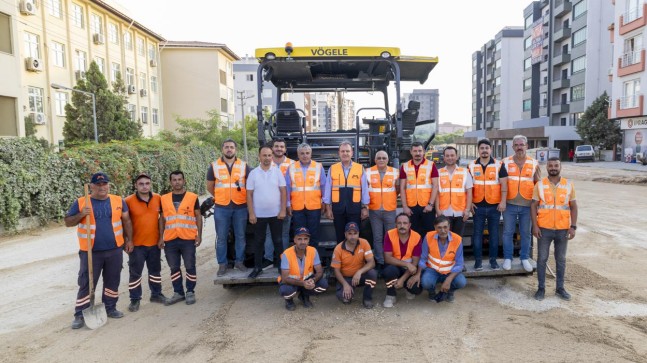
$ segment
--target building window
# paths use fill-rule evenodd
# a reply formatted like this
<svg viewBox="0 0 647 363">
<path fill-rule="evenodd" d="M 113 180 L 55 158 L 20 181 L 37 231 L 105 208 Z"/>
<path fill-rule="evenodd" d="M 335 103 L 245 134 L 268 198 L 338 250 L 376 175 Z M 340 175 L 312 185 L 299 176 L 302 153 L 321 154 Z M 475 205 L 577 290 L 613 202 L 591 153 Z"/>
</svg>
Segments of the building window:
<svg viewBox="0 0 647 363">
<path fill-rule="evenodd" d="M 500 58 L 495 61 L 495 69 L 500 69 L 502 65 L 502 59 Z"/>
<path fill-rule="evenodd" d="M 134 122 L 136 121 L 136 106 L 132 104 L 128 104 L 127 107 L 128 112 L 130 120 Z"/>
<path fill-rule="evenodd" d="M 524 70 L 530 69 L 532 64 L 531 62 L 531 58 L 529 57 L 524 60 Z"/>
<path fill-rule="evenodd" d="M 140 88 L 146 90 L 147 88 L 147 77 L 146 73 L 140 72 Z"/>
<path fill-rule="evenodd" d="M 221 98 L 221 108 L 220 112 L 223 113 L 227 113 L 228 111 L 228 103 L 227 99 L 223 98 Z"/>
<path fill-rule="evenodd" d="M 548 102 L 547 101 L 547 93 L 544 92 L 540 94 L 540 106 L 543 107 L 547 107 Z"/>
<path fill-rule="evenodd" d="M 530 111 L 531 107 L 531 100 L 529 99 L 525 100 L 523 100 L 523 111 Z"/>
<path fill-rule="evenodd" d="M 499 41 L 495 43 L 495 50 L 496 52 L 500 51 L 502 46 L 501 41 Z"/>
<path fill-rule="evenodd" d="M 621 99 L 620 109 L 634 108 L 639 106 L 640 86 L 640 79 L 633 79 L 635 80 L 628 81 L 623 83 L 623 96 Z"/>
<path fill-rule="evenodd" d="M 571 88 L 571 101 L 576 101 L 584 99 L 585 95 L 585 89 L 584 84 L 580 84 Z"/>
<path fill-rule="evenodd" d="M 586 13 L 587 9 L 587 0 L 583 0 L 573 5 L 573 19 L 576 19 Z"/>
<path fill-rule="evenodd" d="M 102 20 L 100 16 L 100 15 L 95 14 L 91 14 L 90 25 L 92 35 L 93 34 L 103 34 Z"/>
<path fill-rule="evenodd" d="M 624 18 L 624 23 L 627 24 L 643 16 L 643 5 L 642 7 L 643 1 L 641 0 L 627 0 L 626 3 L 626 12 L 627 13 L 623 14 Z"/>
<path fill-rule="evenodd" d="M 141 106 L 141 120 L 142 124 L 148 124 L 148 108 L 145 106 Z"/>
<path fill-rule="evenodd" d="M 9 54 L 13 54 L 12 39 L 11 23 L 11 19 L 9 15 L 0 12 L 0 52 Z"/>
<path fill-rule="evenodd" d="M 126 68 L 126 84 L 129 85 L 134 85 L 135 83 L 134 70 L 131 68 Z"/>
<path fill-rule="evenodd" d="M 226 72 L 222 70 L 219 70 L 219 78 L 220 84 L 225 85 L 227 84 Z"/>
<path fill-rule="evenodd" d="M 72 24 L 78 27 L 82 28 L 84 27 L 84 23 L 83 8 L 80 6 L 76 4 L 72 3 L 71 10 L 71 18 Z"/>
<path fill-rule="evenodd" d="M 151 80 L 150 78 L 151 84 L 150 83 L 151 88 L 151 92 L 156 93 L 157 93 L 158 87 L 157 77 L 155 76 L 151 76 Z"/>
<path fill-rule="evenodd" d="M 39 45 L 39 36 L 25 31 L 24 35 L 25 51 L 28 57 L 36 58 L 40 58 Z"/>
<path fill-rule="evenodd" d="M 29 109 L 32 112 L 36 112 L 41 113 L 44 111 L 43 100 L 43 95 L 44 93 L 42 88 L 32 87 L 28 87 Z"/>
<path fill-rule="evenodd" d="M 574 74 L 585 70 L 586 62 L 586 56 L 582 56 L 572 61 L 572 73 L 570 74 Z"/>
<path fill-rule="evenodd" d="M 55 103 L 56 115 L 59 116 L 65 116 L 65 106 L 67 105 L 68 101 L 68 94 L 64 92 L 55 92 Z"/>
<path fill-rule="evenodd" d="M 635 36 L 624 40 L 623 55 L 621 65 L 623 67 L 638 63 L 641 61 L 642 42 L 643 34 L 639 34 Z"/>
<path fill-rule="evenodd" d="M 149 60 L 155 60 L 157 59 L 156 54 L 156 48 L 154 44 L 149 44 L 148 47 L 148 54 Z"/>
<path fill-rule="evenodd" d="M 51 55 L 53 60 L 53 64 L 56 66 L 61 67 L 65 67 L 65 48 L 63 44 L 54 41 L 53 43 L 52 41 Z"/>
<path fill-rule="evenodd" d="M 140 37 L 137 37 L 136 41 L 137 43 L 137 49 L 138 55 L 143 56 L 145 56 L 145 50 L 144 43 L 144 39 Z"/>
<path fill-rule="evenodd" d="M 47 6 L 49 11 L 49 14 L 56 17 L 60 18 L 61 16 L 61 1 L 59 0 L 48 0 Z"/>
<path fill-rule="evenodd" d="M 97 65 L 101 73 L 105 75 L 105 61 L 103 58 L 99 57 L 95 57 L 95 62 Z"/>
<path fill-rule="evenodd" d="M 501 82 L 501 77 L 496 77 L 494 81 L 494 86 L 496 87 L 500 86 Z"/>
<path fill-rule="evenodd" d="M 524 43 L 524 49 L 526 50 L 530 48 L 532 44 L 532 39 L 529 35 L 529 37 L 525 38 Z"/>
<path fill-rule="evenodd" d="M 587 28 L 585 27 L 581 29 L 572 34 L 572 40 L 573 44 L 572 47 L 574 47 L 586 41 L 587 34 L 586 32 Z"/>
<path fill-rule="evenodd" d="M 152 121 L 153 125 L 159 125 L 158 113 L 158 109 L 154 108 L 152 110 Z"/>
<path fill-rule="evenodd" d="M 121 73 L 120 64 L 116 63 L 113 62 L 111 65 L 111 69 L 112 81 L 115 82 L 116 82 L 117 79 L 119 74 Z"/>
<path fill-rule="evenodd" d="M 85 51 L 77 50 L 75 52 L 75 70 L 80 71 L 86 71 L 87 67 L 87 60 Z"/>
<path fill-rule="evenodd" d="M 132 38 L 132 34 L 131 36 L 130 32 L 125 32 L 124 35 L 124 45 L 126 49 L 131 50 L 133 49 Z"/>
<path fill-rule="evenodd" d="M 574 113 L 570 115 L 569 126 L 576 126 L 583 115 L 583 113 Z"/>
<path fill-rule="evenodd" d="M 231 77 L 233 74 L 233 63 L 229 61 L 226 61 L 226 69 L 227 77 Z"/>
<path fill-rule="evenodd" d="M 119 44 L 119 37 L 118 28 L 116 24 L 110 23 L 108 25 L 108 33 L 109 41 L 114 44 Z"/>
<path fill-rule="evenodd" d="M 246 77 L 246 81 L 250 81 L 250 82 L 254 81 L 254 75 L 252 74 L 247 74 Z"/>
<path fill-rule="evenodd" d="M 532 26 L 533 22 L 533 15 L 531 14 L 525 18 L 525 29 L 529 29 Z"/>
<path fill-rule="evenodd" d="M 532 79 L 530 78 L 526 78 L 528 79 L 524 79 L 523 84 L 523 89 L 525 90 L 530 89 L 532 84 Z"/>
</svg>

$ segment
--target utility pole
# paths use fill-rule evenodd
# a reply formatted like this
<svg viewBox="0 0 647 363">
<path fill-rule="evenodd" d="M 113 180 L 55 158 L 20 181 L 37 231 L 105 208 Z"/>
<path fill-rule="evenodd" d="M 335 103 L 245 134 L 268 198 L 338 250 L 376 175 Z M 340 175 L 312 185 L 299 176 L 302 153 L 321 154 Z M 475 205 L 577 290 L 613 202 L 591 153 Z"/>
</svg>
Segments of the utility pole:
<svg viewBox="0 0 647 363">
<path fill-rule="evenodd" d="M 245 90 L 236 92 L 240 95 L 238 97 L 240 101 L 241 105 L 242 121 L 242 123 L 243 146 L 245 151 L 245 162 L 249 161 L 248 160 L 248 152 L 247 145 L 246 130 L 245 113 L 244 109 L 245 105 L 245 100 L 254 97 L 253 95 L 247 96 L 245 96 Z"/>
</svg>

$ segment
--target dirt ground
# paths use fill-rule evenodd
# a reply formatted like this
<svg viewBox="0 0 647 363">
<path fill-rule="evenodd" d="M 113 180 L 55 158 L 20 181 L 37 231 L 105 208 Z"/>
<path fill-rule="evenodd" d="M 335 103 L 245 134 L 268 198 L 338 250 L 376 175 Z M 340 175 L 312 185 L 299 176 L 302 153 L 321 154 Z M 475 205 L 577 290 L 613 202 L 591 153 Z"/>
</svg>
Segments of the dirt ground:
<svg viewBox="0 0 647 363">
<path fill-rule="evenodd" d="M 469 279 L 467 288 L 457 292 L 454 304 L 429 302 L 424 294 L 411 302 L 402 297 L 391 310 L 380 307 L 386 292 L 382 280 L 373 297 L 378 304 L 373 310 L 364 310 L 358 300 L 349 306 L 340 305 L 332 291 L 313 299 L 316 308 L 306 311 L 299 303 L 295 312 L 286 311 L 275 286 L 224 289 L 212 283 L 216 268 L 214 257 L 214 229 L 212 219 L 205 227 L 205 242 L 198 250 L 198 269 L 197 304 L 189 306 L 182 303 L 167 307 L 149 303 L 146 287 L 140 312 L 128 313 L 127 268 L 123 272 L 118 307 L 127 315 L 119 320 L 111 320 L 98 330 L 70 330 L 75 298 L 78 261 L 74 230 L 60 226 L 0 240 L 0 274 L 4 293 L 0 305 L 0 362 L 97 362 L 101 361 L 138 362 L 148 360 L 176 362 L 316 362 L 323 361 L 356 362 L 360 361 L 391 362 L 405 361 L 522 362 L 647 362 L 647 236 L 647 186 L 591 181 L 612 173 L 620 179 L 646 175 L 640 172 L 612 171 L 565 164 L 563 175 L 575 178 L 580 214 L 576 238 L 569 243 L 566 286 L 574 298 L 568 303 L 553 296 L 555 279 L 547 277 L 547 298 L 540 303 L 531 297 L 536 289 L 536 275 L 486 279 Z M 169 297 L 173 293 L 166 266 L 162 272 L 164 291 Z"/>
</svg>

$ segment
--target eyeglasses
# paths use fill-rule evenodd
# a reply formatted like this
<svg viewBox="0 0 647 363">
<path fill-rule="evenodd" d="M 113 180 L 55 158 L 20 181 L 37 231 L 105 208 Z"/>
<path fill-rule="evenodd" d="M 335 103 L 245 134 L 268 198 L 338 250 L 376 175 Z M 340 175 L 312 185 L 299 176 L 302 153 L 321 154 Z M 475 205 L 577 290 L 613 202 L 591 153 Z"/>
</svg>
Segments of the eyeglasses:
<svg viewBox="0 0 647 363">
<path fill-rule="evenodd" d="M 237 181 L 235 181 L 235 185 L 237 186 L 237 191 L 241 192 L 239 191 L 241 191 L 240 183 L 237 179 Z"/>
</svg>

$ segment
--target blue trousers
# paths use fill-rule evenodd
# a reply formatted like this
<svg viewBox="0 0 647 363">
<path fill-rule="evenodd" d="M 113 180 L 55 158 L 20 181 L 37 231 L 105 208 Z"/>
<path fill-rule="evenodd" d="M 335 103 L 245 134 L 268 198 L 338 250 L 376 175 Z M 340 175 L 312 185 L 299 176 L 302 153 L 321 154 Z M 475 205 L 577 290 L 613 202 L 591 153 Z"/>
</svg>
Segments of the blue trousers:
<svg viewBox="0 0 647 363">
<path fill-rule="evenodd" d="M 93 251 L 93 279 L 95 290 L 100 276 L 103 275 L 103 289 L 102 300 L 108 313 L 115 310 L 118 299 L 118 289 L 123 261 L 123 248 L 115 248 L 115 249 L 104 251 Z M 82 310 L 90 306 L 89 275 L 87 251 L 79 251 L 80 267 L 77 280 L 79 287 L 75 308 L 75 316 L 82 316 Z"/>
<path fill-rule="evenodd" d="M 449 274 L 445 275 L 441 274 L 432 268 L 426 268 L 422 273 L 421 280 L 421 284 L 422 288 L 431 292 L 435 292 L 435 287 L 437 283 L 444 283 Z M 450 292 L 460 289 L 466 286 L 467 282 L 465 276 L 460 272 L 452 281 L 450 287 Z"/>
<path fill-rule="evenodd" d="M 315 288 L 311 290 L 306 289 L 302 287 L 298 286 L 281 283 L 279 287 L 279 294 L 287 300 L 294 298 L 298 293 L 302 293 L 308 295 L 317 295 L 325 292 L 328 287 L 328 282 L 326 278 L 322 278 L 315 283 Z"/>
<path fill-rule="evenodd" d="M 166 243 L 165 250 L 165 255 L 170 269 L 173 288 L 175 292 L 181 295 L 185 295 L 183 284 L 182 272 L 180 267 L 183 259 L 186 275 L 186 292 L 194 292 L 197 280 L 196 261 L 196 247 L 194 241 L 175 240 Z"/>
<path fill-rule="evenodd" d="M 363 274 L 358 285 L 352 288 L 353 292 L 353 296 L 356 287 L 363 287 L 363 300 L 368 301 L 372 300 L 372 294 L 374 289 L 376 285 L 377 277 L 377 272 L 375 269 L 371 269 Z M 336 288 L 336 295 L 339 300 L 343 301 L 343 284 L 337 281 Z M 344 277 L 347 283 L 352 286 L 352 277 Z"/>
<path fill-rule="evenodd" d="M 218 265 L 222 265 L 227 263 L 227 240 L 230 227 L 233 227 L 235 239 L 235 262 L 243 262 L 245 255 L 245 244 L 246 246 L 245 234 L 248 217 L 248 213 L 246 208 L 231 208 L 215 207 L 214 212 L 214 219 L 217 238 L 216 243 L 216 256 Z"/>
<path fill-rule="evenodd" d="M 514 251 L 513 237 L 516 225 L 518 220 L 521 240 L 520 255 L 520 260 L 528 259 L 529 257 L 531 238 L 531 230 L 530 207 L 521 206 L 508 204 L 505 211 L 503 212 L 504 220 L 503 249 L 504 259 L 513 259 L 513 249 Z"/>
<path fill-rule="evenodd" d="M 499 237 L 499 226 L 501 214 L 497 209 L 496 205 L 491 206 L 481 206 L 477 207 L 476 212 L 473 217 L 473 233 L 472 240 L 476 266 L 481 265 L 482 257 L 483 233 L 486 221 L 487 220 L 489 243 L 489 262 L 495 262 L 498 255 Z"/>
<path fill-rule="evenodd" d="M 156 296 L 162 293 L 161 282 L 161 252 L 158 246 L 135 246 L 133 251 L 129 256 L 128 264 L 129 266 L 129 292 L 131 300 L 140 300 L 142 296 L 142 273 L 145 264 L 148 270 L 148 284 L 151 291 L 151 296 Z"/>
</svg>

